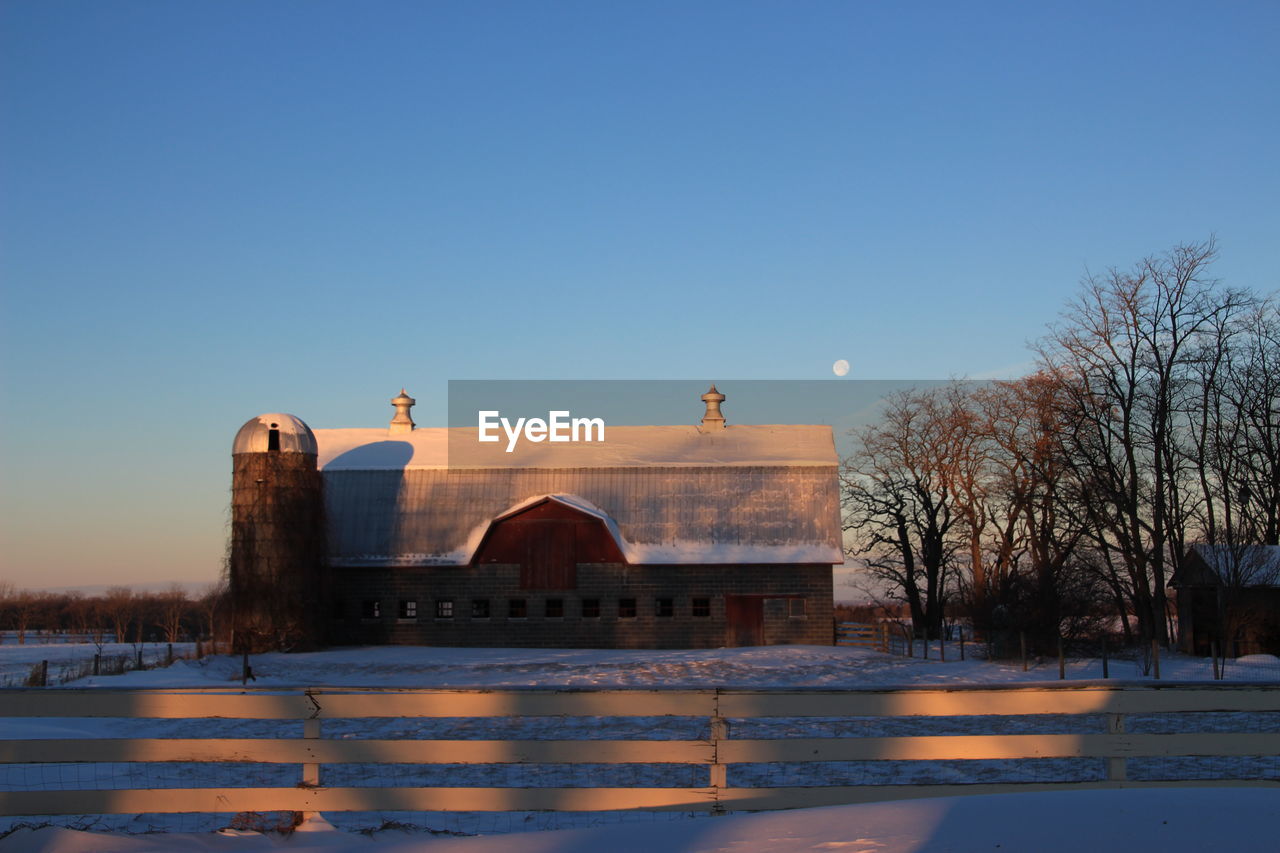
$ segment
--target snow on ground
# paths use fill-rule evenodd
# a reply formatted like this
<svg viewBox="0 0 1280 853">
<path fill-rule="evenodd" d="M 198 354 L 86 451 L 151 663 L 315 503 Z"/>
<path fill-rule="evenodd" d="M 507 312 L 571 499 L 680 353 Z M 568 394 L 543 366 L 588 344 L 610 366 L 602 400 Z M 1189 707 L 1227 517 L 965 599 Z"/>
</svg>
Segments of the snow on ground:
<svg viewBox="0 0 1280 853">
<path fill-rule="evenodd" d="M 470 838 L 430 839 L 388 831 L 375 838 L 332 830 L 322 821 L 288 837 L 238 832 L 123 837 L 53 828 L 18 831 L 0 841 L 0 853 L 155 853 L 184 850 L 229 853 L 284 851 L 291 853 L 679 853 L 792 853 L 796 851 L 835 851 L 842 853 L 959 853 L 999 850 L 1014 853 L 1063 853 L 1158 850 L 1162 853 L 1254 852 L 1275 851 L 1274 816 L 1280 812 L 1280 788 L 1203 788 L 1031 793 L 929 799 L 721 817 Z"/>
<path fill-rule="evenodd" d="M 251 833 L 180 833 L 197 825 L 158 823 L 181 832 L 127 836 L 53 828 L 19 830 L 0 841 L 0 851 L 149 853 L 158 850 L 258 851 L 263 850 L 475 853 L 565 850 L 659 851 L 730 850 L 740 853 L 804 849 L 870 851 L 1135 849 L 1232 850 L 1275 849 L 1269 816 L 1280 809 L 1280 788 L 1064 792 L 903 802 L 723 818 L 660 817 L 600 826 L 597 818 L 525 822 L 519 814 L 468 825 L 466 816 L 390 813 L 390 818 L 431 826 L 467 832 L 509 831 L 501 835 L 451 839 L 385 829 L 371 838 L 353 830 L 380 825 L 348 822 L 357 816 L 329 815 L 341 828 L 284 837 Z M 692 651 L 374 647 L 253 656 L 254 687 L 507 687 L 864 688 L 1057 682 L 1057 660 L 1045 660 L 1024 673 L 1020 662 L 959 661 L 955 646 L 941 662 L 934 645 L 932 659 L 905 658 L 849 647 L 788 646 Z M 749 764 L 731 773 L 730 784 L 904 784 L 965 781 L 1049 781 L 1095 778 L 1100 767 L 1058 766 L 1055 759 L 1014 765 L 1008 762 L 907 762 L 817 763 L 791 770 Z M 705 719 L 635 718 L 628 734 L 600 721 L 537 717 L 487 721 L 401 720 L 327 721 L 323 737 L 553 737 L 705 737 Z M 296 784 L 297 767 L 286 765 L 98 765 L 65 765 L 47 781 L 29 768 L 10 765 L 18 787 L 93 788 L 245 784 L 220 774 L 268 773 L 253 784 Z M 297 736 L 295 721 L 22 720 L 0 720 L 0 738 Z M 65 687 L 146 688 L 237 687 L 241 659 L 214 656 L 120 676 L 85 677 Z M 769 737 L 966 733 L 980 718 L 931 718 L 924 732 L 917 717 L 868 723 L 860 720 L 758 721 L 771 730 L 735 735 Z M 491 784 L 484 767 L 325 765 L 329 784 Z M 699 779 L 676 780 L 670 765 L 650 779 L 643 764 L 613 768 L 501 765 L 515 775 L 503 784 L 608 784 L 599 773 L 631 772 L 613 785 L 703 785 Z M 1144 777 L 1136 759 L 1130 761 L 1131 778 L 1280 778 L 1280 759 L 1230 759 L 1205 777 L 1156 766 Z M 1280 659 L 1255 655 L 1228 666 L 1228 680 L 1280 680 Z M 1077 718 L 1005 718 L 1002 730 L 1030 732 L 1033 724 L 1101 731 L 1101 721 L 1087 715 Z M 1280 714 L 1234 715 L 1195 723 L 1216 730 L 1275 730 Z M 1161 662 L 1165 681 L 1209 680 L 1209 662 L 1172 655 Z M 1113 659 L 1110 672 L 1116 681 L 1152 683 L 1138 659 Z M 0 646 L 0 667 L 43 659 L 40 647 Z M 1076 660 L 1067 662 L 1068 680 L 1099 679 L 1100 661 Z M 582 828 L 527 834 L 509 833 L 527 826 Z M 779 774 L 816 773 L 812 779 Z"/>
<path fill-rule="evenodd" d="M 958 661 L 958 649 L 948 649 L 948 660 L 929 659 L 900 657 L 853 647 L 809 646 L 778 646 L 707 650 L 628 650 L 494 649 L 382 646 L 335 649 L 316 653 L 255 655 L 250 659 L 256 687 L 358 686 L 363 687 L 725 687 L 734 688 L 807 687 L 840 689 L 1058 681 L 1057 660 L 1044 660 L 1024 672 L 1019 662 Z M 182 660 L 169 667 L 111 676 L 89 677 L 64 685 L 68 687 L 212 687 L 240 683 L 241 660 L 232 656 L 212 656 L 199 660 Z M 1280 681 L 1280 660 L 1271 655 L 1255 655 L 1228 663 L 1226 678 L 1231 681 Z M 1172 654 L 1160 662 L 1163 681 L 1195 681 L 1212 679 L 1211 663 L 1204 659 Z M 1111 659 L 1110 678 L 1127 681 L 1152 681 L 1138 660 Z M 1067 680 L 1100 679 L 1103 671 L 1099 660 L 1069 660 L 1066 669 Z M 22 647 L 0 647 L 0 663 L 11 650 Z"/>
<path fill-rule="evenodd" d="M 48 661 L 48 673 L 51 683 L 61 682 L 63 675 L 87 662 L 91 662 L 95 654 L 101 654 L 104 660 L 115 658 L 127 658 L 130 662 L 135 661 L 140 650 L 145 665 L 150 666 L 165 660 L 168 654 L 168 644 L 156 642 L 138 643 L 103 643 L 101 647 L 91 643 L 43 642 L 32 633 L 25 644 L 17 644 L 12 636 L 6 637 L 7 642 L 0 646 L 0 686 L 23 686 L 33 667 L 44 661 Z M 194 650 L 194 643 L 174 643 L 173 650 L 175 656 L 190 655 Z"/>
</svg>

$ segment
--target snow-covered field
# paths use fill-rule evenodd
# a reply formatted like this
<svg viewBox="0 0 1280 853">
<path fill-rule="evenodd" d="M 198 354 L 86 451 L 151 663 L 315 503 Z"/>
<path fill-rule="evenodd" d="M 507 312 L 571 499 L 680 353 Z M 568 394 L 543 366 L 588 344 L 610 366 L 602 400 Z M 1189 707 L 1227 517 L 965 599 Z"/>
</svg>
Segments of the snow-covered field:
<svg viewBox="0 0 1280 853">
<path fill-rule="evenodd" d="M 1057 660 L 1043 660 L 1024 672 L 1019 662 L 960 661 L 957 647 L 949 649 L 947 661 L 932 659 L 900 657 L 852 647 L 782 646 L 709 650 L 621 650 L 487 649 L 383 646 L 350 648 L 305 654 L 264 654 L 250 659 L 257 686 L 506 687 L 562 686 L 567 687 L 808 687 L 846 689 L 923 685 L 995 684 L 1058 681 Z M 78 680 L 67 687 L 177 687 L 226 686 L 240 680 L 241 660 L 228 656 L 215 656 L 177 662 L 172 667 Z M 1225 677 L 1230 681 L 1280 681 L 1280 659 L 1267 655 L 1256 655 L 1229 662 Z M 1213 679 L 1209 660 L 1170 655 L 1161 660 L 1161 678 L 1167 681 L 1197 681 Z M 1152 682 L 1138 659 L 1114 658 L 1109 665 L 1111 679 Z M 1068 660 L 1065 673 L 1069 680 L 1102 678 L 1100 660 Z M 6 656 L 14 652 L 30 662 L 41 658 L 31 647 L 0 647 L 0 671 L 4 671 Z M 55 646 L 49 649 L 85 649 L 91 659 L 94 647 Z"/>
<path fill-rule="evenodd" d="M 399 831 L 393 823 L 369 837 L 338 815 L 328 815 L 342 830 L 323 823 L 289 838 L 240 832 L 117 836 L 60 829 L 19 830 L 0 841 L 0 851 L 82 851 L 223 850 L 233 853 L 268 849 L 401 851 L 686 850 L 770 851 L 807 849 L 884 851 L 1125 849 L 1228 850 L 1276 849 L 1268 815 L 1280 810 L 1280 787 L 1026 794 L 876 804 L 764 815 L 705 818 L 578 816 L 550 822 L 537 815 L 461 815 L 445 827 L 441 815 L 381 815 L 381 819 L 461 832 L 505 832 L 500 836 L 452 839 Z M 1046 661 L 1024 673 L 1020 664 L 973 661 L 902 658 L 854 648 L 791 646 L 697 651 L 630 651 L 467 649 L 388 647 L 339 649 L 320 653 L 254 656 L 255 687 L 625 687 L 850 688 L 1038 682 L 1057 683 L 1057 661 Z M 730 784 L 903 784 L 1010 779 L 1045 781 L 1098 777 L 1101 759 L 1043 759 L 1036 762 L 839 762 L 783 767 L 758 764 L 730 770 Z M 494 766 L 338 765 L 324 770 L 327 784 L 699 785 L 706 768 L 652 765 L 507 765 L 502 781 L 472 775 Z M 325 722 L 323 737 L 508 738 L 706 737 L 706 719 L 692 718 L 632 718 L 623 729 L 615 721 L 548 718 L 482 721 L 406 720 Z M 154 787 L 239 784 L 297 784 L 295 766 L 133 765 L 0 766 L 0 785 L 16 788 Z M 761 720 L 755 733 L 734 729 L 735 737 L 770 737 L 897 734 L 957 734 L 975 731 L 975 723 L 1001 731 L 1101 731 L 1101 718 L 905 718 L 893 720 Z M 297 736 L 300 723 L 261 721 L 34 720 L 0 719 L 0 738 Z M 118 676 L 86 677 L 66 687 L 230 687 L 239 683 L 240 659 L 216 656 Z M 1202 715 L 1201 730 L 1280 731 L 1277 713 Z M 1207 776 L 1280 781 L 1280 759 L 1230 759 Z M 1260 656 L 1235 663 L 1226 671 L 1231 681 L 1277 681 L 1280 660 Z M 1165 681 L 1207 680 L 1213 676 L 1207 662 L 1172 655 L 1161 662 Z M 1130 759 L 1132 778 L 1197 778 L 1195 767 L 1144 768 Z M 42 657 L 40 647 L 0 646 L 0 673 L 10 655 L 17 670 Z M 1151 683 L 1137 660 L 1111 660 L 1111 678 Z M 1100 678 L 1098 661 L 1068 661 L 1068 680 Z M 1134 718 L 1131 730 L 1161 731 L 1162 721 Z M 578 826 L 557 832 L 517 833 L 525 827 Z M 162 818 L 157 825 L 170 830 L 196 827 Z M 611 781 L 604 773 L 631 774 Z M 152 824 L 133 822 L 134 832 Z"/>
<path fill-rule="evenodd" d="M 332 830 L 323 823 L 288 837 L 236 832 L 121 837 L 53 828 L 19 831 L 0 841 L 0 853 L 173 853 L 177 851 L 209 851 L 213 853 L 258 853 L 277 850 L 292 853 L 653 853 L 795 853 L 799 851 L 828 851 L 832 853 L 1079 853 L 1136 853 L 1153 850 L 1162 853 L 1272 853 L 1276 848 L 1275 815 L 1280 812 L 1280 790 L 1195 788 L 1035 793 L 932 799 L 746 815 L 468 838 L 434 839 L 389 830 L 375 838 Z"/>
<path fill-rule="evenodd" d="M 92 643 L 37 642 L 35 637 L 28 637 L 29 642 L 18 645 L 10 635 L 0 647 L 0 686 L 23 686 L 34 667 L 44 661 L 48 662 L 48 676 L 52 684 L 61 683 L 81 669 L 83 664 L 91 663 L 95 654 L 101 654 L 103 661 L 127 660 L 130 666 L 134 666 L 140 651 L 144 666 L 153 666 L 166 660 L 168 655 L 168 643 L 104 643 L 100 648 Z M 193 643 L 174 643 L 172 652 L 178 657 L 191 655 L 195 649 Z"/>
</svg>

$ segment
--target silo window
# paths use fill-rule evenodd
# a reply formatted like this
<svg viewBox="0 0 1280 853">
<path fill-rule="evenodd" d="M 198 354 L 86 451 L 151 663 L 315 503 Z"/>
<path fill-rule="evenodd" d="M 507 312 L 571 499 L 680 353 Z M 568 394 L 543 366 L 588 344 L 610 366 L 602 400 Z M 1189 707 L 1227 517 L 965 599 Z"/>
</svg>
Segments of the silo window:
<svg viewBox="0 0 1280 853">
<path fill-rule="evenodd" d="M 271 428 L 268 432 L 268 451 L 280 451 L 280 430 L 277 428 Z"/>
</svg>

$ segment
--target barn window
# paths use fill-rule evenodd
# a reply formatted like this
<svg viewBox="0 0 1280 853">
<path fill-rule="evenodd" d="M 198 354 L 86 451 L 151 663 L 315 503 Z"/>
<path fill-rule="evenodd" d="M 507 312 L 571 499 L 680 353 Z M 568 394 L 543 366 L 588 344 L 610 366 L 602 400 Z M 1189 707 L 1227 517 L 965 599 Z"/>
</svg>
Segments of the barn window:
<svg viewBox="0 0 1280 853">
<path fill-rule="evenodd" d="M 367 599 L 362 602 L 362 618 L 367 619 L 377 619 L 381 618 L 380 600 Z"/>
<path fill-rule="evenodd" d="M 508 602 L 508 618 L 513 619 L 522 619 L 526 618 L 527 612 L 525 599 L 510 599 Z"/>
<path fill-rule="evenodd" d="M 473 599 L 471 603 L 471 619 L 488 619 L 490 615 L 490 603 L 488 599 Z"/>
<path fill-rule="evenodd" d="M 636 618 L 636 598 L 623 598 L 618 600 L 618 618 Z"/>
<path fill-rule="evenodd" d="M 454 602 L 450 599 L 441 599 L 436 601 L 436 612 L 435 614 L 437 619 L 449 619 L 453 618 L 454 612 Z"/>
<path fill-rule="evenodd" d="M 272 423 L 272 428 L 269 429 L 268 434 L 268 451 L 280 451 L 280 432 L 276 425 Z"/>
<path fill-rule="evenodd" d="M 564 604 L 563 599 L 547 599 L 545 602 L 545 618 L 563 618 L 564 614 Z"/>
<path fill-rule="evenodd" d="M 692 617 L 705 618 L 710 616 L 710 599 L 706 597 L 694 597 L 691 602 L 692 608 Z"/>
<path fill-rule="evenodd" d="M 674 602 L 672 598 L 657 598 L 655 601 L 655 616 L 665 618 L 674 616 Z"/>
<path fill-rule="evenodd" d="M 802 598 L 793 598 L 788 601 L 789 618 L 806 618 L 806 601 Z"/>
<path fill-rule="evenodd" d="M 587 599 L 583 599 L 581 603 L 581 614 L 583 619 L 590 619 L 599 618 L 600 614 L 600 600 L 596 598 L 591 598 Z"/>
<path fill-rule="evenodd" d="M 402 599 L 399 603 L 399 619 L 417 619 L 417 601 L 410 599 Z"/>
</svg>

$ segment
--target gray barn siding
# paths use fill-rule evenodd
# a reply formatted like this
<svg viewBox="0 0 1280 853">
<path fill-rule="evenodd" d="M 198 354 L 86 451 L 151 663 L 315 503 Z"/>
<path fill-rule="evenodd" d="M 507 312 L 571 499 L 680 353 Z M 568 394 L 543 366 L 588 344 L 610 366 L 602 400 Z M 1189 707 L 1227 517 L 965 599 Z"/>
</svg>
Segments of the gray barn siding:
<svg viewBox="0 0 1280 853">
<path fill-rule="evenodd" d="M 335 565 L 428 565 L 448 560 L 443 556 L 462 547 L 474 528 L 534 494 L 570 494 L 592 502 L 616 521 L 625 540 L 638 544 L 667 544 L 678 541 L 742 545 L 777 546 L 822 544 L 840 548 L 839 499 L 835 466 L 726 466 L 701 468 L 681 467 L 630 468 L 335 470 L 323 472 L 328 511 L 330 562 Z"/>
<path fill-rule="evenodd" d="M 343 618 L 331 623 L 334 642 L 454 646 L 612 648 L 715 648 L 726 644 L 725 594 L 804 596 L 807 612 L 801 619 L 788 616 L 785 600 L 766 600 L 764 610 L 764 643 L 831 645 L 833 627 L 832 574 L 830 565 L 629 566 L 621 564 L 578 564 L 578 588 L 561 592 L 519 590 L 519 566 L 490 564 L 479 566 L 399 568 L 337 567 L 334 582 Z M 529 615 L 526 619 L 508 620 L 506 605 L 509 598 L 525 598 Z M 489 599 L 492 615 L 486 620 L 471 620 L 469 607 L 473 598 Z M 600 598 L 601 616 L 597 619 L 580 618 L 580 601 L 585 598 Z M 566 616 L 556 619 L 544 618 L 544 601 L 552 597 L 564 600 Z M 383 615 L 377 620 L 361 619 L 361 604 L 365 599 L 379 599 Z M 617 617 L 618 598 L 636 598 L 638 615 L 630 620 Z M 412 599 L 419 603 L 416 620 L 397 619 L 399 600 Z M 452 599 L 456 615 L 450 620 L 435 619 L 435 601 Z M 673 617 L 656 617 L 654 607 L 658 597 L 674 598 L 675 609 Z M 711 616 L 692 617 L 691 598 L 710 598 Z"/>
</svg>

